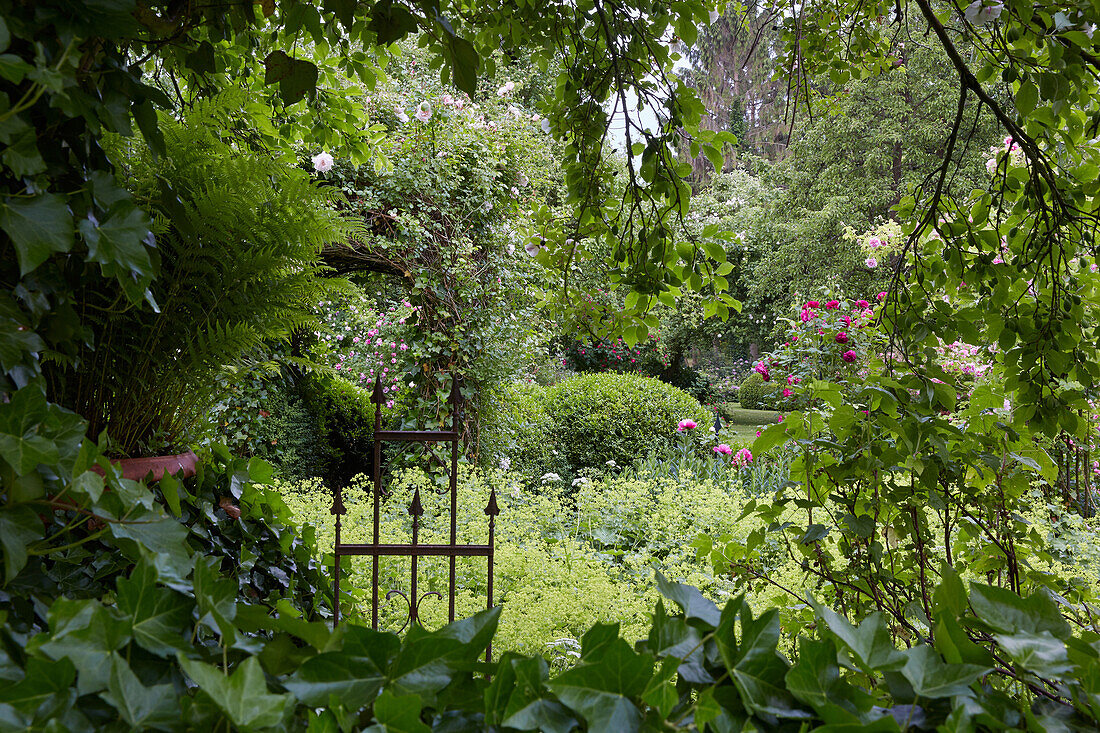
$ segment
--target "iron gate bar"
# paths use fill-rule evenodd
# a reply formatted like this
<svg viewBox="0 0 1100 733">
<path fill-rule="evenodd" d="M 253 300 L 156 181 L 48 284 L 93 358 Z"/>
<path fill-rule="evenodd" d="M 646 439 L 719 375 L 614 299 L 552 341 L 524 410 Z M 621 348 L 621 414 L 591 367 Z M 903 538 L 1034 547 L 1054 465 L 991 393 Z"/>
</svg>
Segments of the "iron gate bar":
<svg viewBox="0 0 1100 733">
<path fill-rule="evenodd" d="M 441 594 L 431 590 L 422 597 L 418 595 L 418 558 L 430 556 L 449 557 L 448 619 L 454 622 L 457 590 L 456 562 L 458 557 L 487 557 L 487 609 L 493 606 L 495 546 L 495 520 L 500 511 L 496 499 L 495 487 L 491 488 L 489 500 L 484 510 L 488 520 L 488 544 L 457 544 L 457 490 L 460 390 L 456 379 L 451 388 L 452 429 L 440 431 L 397 431 L 381 429 L 381 408 L 386 398 L 380 379 L 378 376 L 370 399 L 375 406 L 375 420 L 373 440 L 373 531 L 371 543 L 346 543 L 341 542 L 342 516 L 346 510 L 342 500 L 342 487 L 334 487 L 331 513 L 335 515 L 334 574 L 334 628 L 339 622 L 339 611 L 341 558 L 345 556 L 372 556 L 372 628 L 378 629 L 379 593 L 379 558 L 385 556 L 405 556 L 411 558 L 410 594 L 406 596 L 401 590 L 390 590 L 385 599 L 399 595 L 409 603 L 409 616 L 402 628 L 419 621 L 419 606 L 424 597 L 431 595 L 441 598 Z M 439 464 L 444 465 L 429 444 L 447 442 L 452 444 L 449 477 L 450 511 L 449 544 L 421 544 L 419 540 L 420 518 L 424 512 L 418 487 L 407 511 L 412 518 L 412 543 L 380 543 L 381 458 L 382 442 L 423 442 L 426 453 Z M 486 649 L 486 661 L 491 660 L 491 643 Z"/>
<path fill-rule="evenodd" d="M 481 556 L 488 557 L 492 552 L 492 547 L 488 545 L 407 544 L 343 544 L 339 552 L 340 556 L 361 556 L 368 555 L 391 556 L 417 556 L 476 557 Z"/>
<path fill-rule="evenodd" d="M 448 442 L 458 438 L 459 434 L 454 431 L 379 431 L 378 435 L 378 439 L 385 442 Z"/>
</svg>

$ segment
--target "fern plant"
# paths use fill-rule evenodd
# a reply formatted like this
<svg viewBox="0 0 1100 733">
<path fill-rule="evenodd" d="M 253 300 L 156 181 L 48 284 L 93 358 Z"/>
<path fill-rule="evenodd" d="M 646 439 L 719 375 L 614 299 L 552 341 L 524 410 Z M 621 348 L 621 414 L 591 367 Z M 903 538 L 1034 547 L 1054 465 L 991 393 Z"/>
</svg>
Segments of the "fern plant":
<svg viewBox="0 0 1100 733">
<path fill-rule="evenodd" d="M 218 138 L 213 131 L 227 128 L 206 124 L 220 109 L 209 101 L 182 123 L 162 122 L 167 155 L 154 156 L 143 146 L 116 140 L 119 177 L 154 218 L 160 273 L 144 307 L 129 307 L 117 292 L 86 293 L 78 300 L 92 304 L 83 316 L 92 336 L 88 347 L 69 367 L 60 361 L 50 369 L 54 399 L 86 417 L 92 437 L 105 430 L 113 453 L 127 455 L 181 447 L 195 440 L 211 408 L 237 377 L 275 366 L 262 357 L 266 346 L 313 322 L 312 309 L 341 283 L 326 277 L 319 256 L 322 246 L 347 239 L 357 229 L 356 221 L 337 211 L 340 195 L 313 182 L 305 171 L 288 167 L 235 141 Z"/>
</svg>

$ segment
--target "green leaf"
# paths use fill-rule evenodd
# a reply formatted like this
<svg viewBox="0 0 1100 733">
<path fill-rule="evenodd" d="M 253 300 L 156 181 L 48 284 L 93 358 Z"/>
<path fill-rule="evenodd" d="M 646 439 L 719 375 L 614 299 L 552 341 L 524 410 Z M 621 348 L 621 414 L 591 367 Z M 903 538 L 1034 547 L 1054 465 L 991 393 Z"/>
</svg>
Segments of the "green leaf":
<svg viewBox="0 0 1100 733">
<path fill-rule="evenodd" d="M 97 601 L 89 599 L 71 600 L 62 597 L 55 601 L 49 611 L 50 636 L 38 649 L 52 659 L 70 658 L 77 670 L 77 689 L 80 695 L 90 694 L 104 689 L 108 686 L 110 668 L 103 663 L 111 654 L 125 646 L 131 639 L 129 624 L 116 609 L 106 607 Z"/>
<path fill-rule="evenodd" d="M 0 208 L 0 227 L 11 237 L 20 267 L 21 275 L 25 276 L 44 262 L 54 253 L 71 251 L 74 241 L 73 220 L 65 201 L 60 195 L 47 193 L 27 198 L 5 198 Z"/>
<path fill-rule="evenodd" d="M 815 640 L 805 637 L 799 637 L 799 647 L 798 662 L 786 673 L 785 680 L 787 688 L 796 699 L 811 706 L 823 720 L 833 724 L 845 723 L 856 724 L 860 722 L 857 712 L 869 709 L 873 699 L 862 690 L 841 680 L 835 643 L 831 639 Z"/>
<path fill-rule="evenodd" d="M 374 712 L 376 720 L 384 726 L 384 730 L 388 733 L 431 733 L 431 729 L 420 720 L 420 715 L 422 708 L 421 698 L 417 695 L 409 695 L 397 696 L 388 691 L 384 691 L 377 699 L 374 705 Z"/>
<path fill-rule="evenodd" d="M 190 648 L 184 633 L 191 619 L 192 601 L 181 594 L 158 586 L 156 570 L 144 560 L 136 565 L 129 578 L 120 578 L 117 582 L 117 606 L 129 622 L 134 637 L 138 644 L 151 653 L 164 657 Z"/>
<path fill-rule="evenodd" d="M 618 625 L 596 626 L 582 638 L 582 648 L 599 648 L 599 652 L 582 653 L 582 664 L 564 672 L 551 682 L 550 686 L 562 702 L 586 720 L 590 730 L 627 732 L 640 730 L 643 718 L 642 712 L 633 701 L 642 695 L 653 672 L 653 657 L 634 652 L 626 642 L 618 637 Z M 607 637 L 608 630 L 614 630 L 615 638 L 609 641 Z"/>
<path fill-rule="evenodd" d="M 318 68 L 311 62 L 292 58 L 283 51 L 277 50 L 270 53 L 264 60 L 265 72 L 264 83 L 268 85 L 279 82 L 281 95 L 285 104 L 293 104 L 307 95 L 311 95 L 315 92 L 318 78 Z"/>
<path fill-rule="evenodd" d="M 249 657 L 228 677 L 219 670 L 205 663 L 189 659 L 181 655 L 177 658 L 182 669 L 213 701 L 232 723 L 241 728 L 261 728 L 277 725 L 282 720 L 285 707 L 293 698 L 286 694 L 269 694 L 263 672 L 257 657 Z"/>
<path fill-rule="evenodd" d="M 23 712 L 33 713 L 56 695 L 71 693 L 75 700 L 76 690 L 72 689 L 76 671 L 71 661 L 65 657 L 55 662 L 38 657 L 29 657 L 26 664 L 26 673 L 23 679 L 14 684 L 0 685 L 0 703 L 6 703 Z"/>
<path fill-rule="evenodd" d="M 1044 590 L 1040 590 L 1025 599 L 1007 589 L 976 583 L 971 583 L 970 603 L 974 611 L 977 622 L 997 632 L 1009 634 L 1022 632 L 1037 634 L 1046 631 L 1058 639 L 1070 636 L 1070 629 L 1051 596 Z"/>
<path fill-rule="evenodd" d="M 661 594 L 680 605 L 684 612 L 685 618 L 689 623 L 696 622 L 694 625 L 709 629 L 716 628 L 721 621 L 721 613 L 715 604 L 703 596 L 701 592 L 693 586 L 669 581 L 659 571 L 655 573 L 658 587 Z"/>
<path fill-rule="evenodd" d="M 46 165 L 42 158 L 37 145 L 37 135 L 34 128 L 28 125 L 23 125 L 13 136 L 0 158 L 16 177 L 31 176 L 46 171 Z"/>
<path fill-rule="evenodd" d="M 338 652 L 326 652 L 307 659 L 283 685 L 305 704 L 316 707 L 327 705 L 330 695 L 334 695 L 351 709 L 357 709 L 370 703 L 382 688 L 386 678 L 385 670 L 400 645 L 395 635 L 352 626 L 347 629 L 343 650 Z"/>
<path fill-rule="evenodd" d="M 16 577 L 27 563 L 27 545 L 44 537 L 45 529 L 37 513 L 27 505 L 21 504 L 0 509 L 0 544 L 4 551 L 4 580 L 6 584 Z"/>
<path fill-rule="evenodd" d="M 237 609 L 236 603 L 237 581 L 222 575 L 217 567 L 220 561 L 215 558 L 201 558 L 195 563 L 194 574 L 194 593 L 199 615 L 200 624 L 204 622 L 225 637 L 225 643 L 229 643 L 236 638 L 236 628 L 233 623 Z"/>
<path fill-rule="evenodd" d="M 403 645 L 389 669 L 390 689 L 396 694 L 418 694 L 429 704 L 434 694 L 448 685 L 452 680 L 455 664 L 467 665 L 477 660 L 483 653 L 495 632 L 501 609 L 497 607 L 480 613 L 472 617 L 454 622 L 437 631 L 429 632 L 418 626 L 413 626 L 407 633 Z"/>
<path fill-rule="evenodd" d="M 1037 633 L 998 634 L 993 636 L 1000 647 L 1015 664 L 1042 677 L 1058 677 L 1072 671 L 1074 667 L 1069 658 L 1066 643 L 1053 637 L 1048 631 Z"/>
<path fill-rule="evenodd" d="M 1020 115 L 1025 117 L 1031 113 L 1035 108 L 1038 98 L 1038 91 L 1035 85 L 1029 81 L 1022 81 L 1015 95 L 1016 108 Z"/>
<path fill-rule="evenodd" d="M 832 633 L 852 654 L 858 666 L 868 674 L 899 669 L 905 664 L 906 658 L 894 645 L 881 613 L 875 611 L 862 621 L 859 627 L 854 627 L 844 618 L 831 609 L 822 606 L 810 597 L 810 602 L 819 618 L 825 622 Z"/>
<path fill-rule="evenodd" d="M 169 729 L 180 720 L 180 708 L 176 692 L 171 684 L 163 684 L 147 687 L 141 683 L 125 661 L 115 652 L 110 656 L 110 672 L 108 690 L 100 695 L 118 710 L 121 717 L 132 729 L 139 730 L 149 727 Z"/>
<path fill-rule="evenodd" d="M 780 625 L 777 609 L 770 609 L 755 620 L 742 596 L 728 602 L 722 612 L 722 619 L 716 634 L 718 650 L 746 709 L 758 715 L 771 715 L 787 718 L 809 718 L 809 714 L 798 707 L 795 700 L 786 687 L 785 678 L 789 665 L 778 651 Z M 735 624 L 738 619 L 741 627 L 740 644 L 735 633 Z"/>
<path fill-rule="evenodd" d="M 946 664 L 934 649 L 923 643 L 907 651 L 907 659 L 900 672 L 911 684 L 915 693 L 922 697 L 932 699 L 965 695 L 970 692 L 970 685 L 983 675 L 989 672 L 993 668 L 962 663 Z"/>
</svg>

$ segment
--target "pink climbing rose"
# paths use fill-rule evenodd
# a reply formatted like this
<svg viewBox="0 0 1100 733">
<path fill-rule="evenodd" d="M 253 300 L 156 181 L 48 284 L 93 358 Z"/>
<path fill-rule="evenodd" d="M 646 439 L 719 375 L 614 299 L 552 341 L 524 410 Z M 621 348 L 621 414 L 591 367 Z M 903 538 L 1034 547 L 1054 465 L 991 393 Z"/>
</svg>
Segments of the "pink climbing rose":
<svg viewBox="0 0 1100 733">
<path fill-rule="evenodd" d="M 767 365 L 762 362 L 758 362 L 754 367 L 754 370 L 761 375 L 764 381 L 770 381 L 770 373 Z"/>
</svg>

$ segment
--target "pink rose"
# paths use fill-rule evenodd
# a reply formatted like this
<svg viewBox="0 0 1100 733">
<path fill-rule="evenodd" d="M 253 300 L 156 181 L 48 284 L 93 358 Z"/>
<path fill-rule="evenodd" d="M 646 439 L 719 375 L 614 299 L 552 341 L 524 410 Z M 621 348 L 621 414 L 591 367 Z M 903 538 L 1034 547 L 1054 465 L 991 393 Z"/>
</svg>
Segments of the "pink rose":
<svg viewBox="0 0 1100 733">
<path fill-rule="evenodd" d="M 839 308 L 840 303 L 836 300 L 829 300 L 825 305 L 825 309 L 830 310 Z"/>
<path fill-rule="evenodd" d="M 754 365 L 754 370 L 761 375 L 764 381 L 770 381 L 770 373 L 767 365 L 761 362 Z"/>
<path fill-rule="evenodd" d="M 807 309 L 811 309 L 820 307 L 820 302 L 816 301 L 810 301 L 806 303 L 805 308 Z"/>
<path fill-rule="evenodd" d="M 866 309 L 870 307 L 870 305 L 868 301 L 861 299 L 855 302 L 855 307 L 861 309 Z"/>
<path fill-rule="evenodd" d="M 850 363 L 856 361 L 857 357 L 856 353 L 852 350 L 848 350 L 843 353 L 840 357 L 846 362 Z"/>
<path fill-rule="evenodd" d="M 849 339 L 846 332 L 838 332 L 835 337 L 835 341 L 842 344 L 847 343 Z"/>
<path fill-rule="evenodd" d="M 881 302 L 886 297 L 886 293 L 884 290 L 883 292 L 879 292 L 877 296 L 877 300 Z"/>
</svg>

